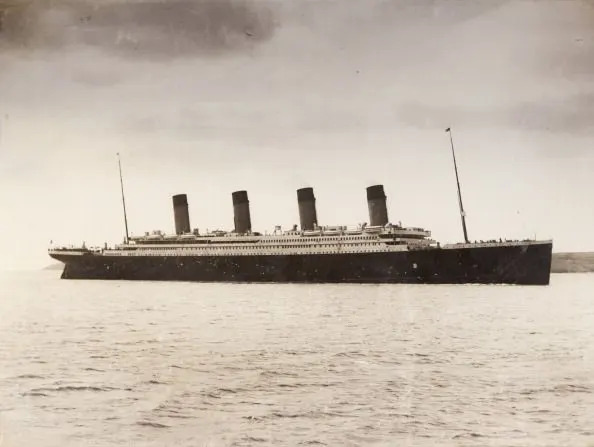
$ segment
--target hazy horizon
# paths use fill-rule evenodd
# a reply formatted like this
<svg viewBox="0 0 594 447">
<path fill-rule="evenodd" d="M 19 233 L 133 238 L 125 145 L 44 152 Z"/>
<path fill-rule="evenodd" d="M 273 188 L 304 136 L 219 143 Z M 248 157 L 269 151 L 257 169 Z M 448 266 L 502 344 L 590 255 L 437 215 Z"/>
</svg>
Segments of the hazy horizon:
<svg viewBox="0 0 594 447">
<path fill-rule="evenodd" d="M 253 230 L 265 232 L 280 224 L 286 229 L 299 222 L 295 189 L 313 186 L 321 225 L 354 225 L 368 221 L 365 187 L 380 183 L 386 188 L 390 221 L 429 229 L 443 243 L 462 240 L 455 181 L 446 127 L 452 127 L 470 239 L 527 238 L 554 239 L 554 252 L 594 250 L 594 214 L 590 192 L 594 190 L 592 141 L 594 134 L 594 6 L 589 0 L 483 1 L 465 3 L 449 0 L 343 2 L 251 1 L 97 1 L 0 1 L 0 174 L 0 203 L 3 212 L 0 269 L 40 268 L 52 263 L 46 252 L 50 239 L 57 243 L 98 245 L 121 242 L 124 233 L 116 153 L 121 153 L 130 232 L 137 235 L 156 229 L 173 231 L 172 194 L 187 193 L 192 228 L 233 229 L 231 191 L 246 189 L 249 195 Z"/>
</svg>

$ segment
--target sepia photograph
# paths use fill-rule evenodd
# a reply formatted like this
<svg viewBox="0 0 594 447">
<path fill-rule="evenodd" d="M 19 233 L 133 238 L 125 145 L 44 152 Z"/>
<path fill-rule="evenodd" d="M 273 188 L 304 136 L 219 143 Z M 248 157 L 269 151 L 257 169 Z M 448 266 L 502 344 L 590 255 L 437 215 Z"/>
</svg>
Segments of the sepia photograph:
<svg viewBox="0 0 594 447">
<path fill-rule="evenodd" d="M 594 446 L 594 301 L 594 74 L 594 0 L 0 0 L 0 340 L 0 447 L 193 446 Z"/>
</svg>

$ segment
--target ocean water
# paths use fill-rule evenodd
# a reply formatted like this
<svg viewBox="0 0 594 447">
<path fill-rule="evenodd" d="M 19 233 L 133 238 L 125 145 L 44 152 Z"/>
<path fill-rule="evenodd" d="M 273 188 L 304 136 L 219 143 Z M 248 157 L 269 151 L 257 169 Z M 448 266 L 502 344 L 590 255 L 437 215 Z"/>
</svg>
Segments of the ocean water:
<svg viewBox="0 0 594 447">
<path fill-rule="evenodd" d="M 57 271 L 0 274 L 0 446 L 258 446 L 262 445 L 403 446 L 594 446 L 594 274 L 553 275 L 550 287 L 374 285 L 267 285 L 62 281 Z"/>
</svg>

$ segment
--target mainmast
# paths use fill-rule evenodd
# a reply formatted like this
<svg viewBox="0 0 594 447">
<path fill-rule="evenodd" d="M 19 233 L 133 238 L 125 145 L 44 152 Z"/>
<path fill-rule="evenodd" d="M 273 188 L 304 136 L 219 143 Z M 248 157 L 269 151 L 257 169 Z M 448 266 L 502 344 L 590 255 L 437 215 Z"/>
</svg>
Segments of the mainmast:
<svg viewBox="0 0 594 447">
<path fill-rule="evenodd" d="M 450 137 L 451 146 L 456 178 L 458 195 L 459 202 L 459 206 L 461 218 L 464 237 L 465 242 L 469 244 L 465 219 L 465 213 L 463 207 L 461 192 L 458 174 L 455 156 L 453 141 L 451 129 L 449 126 L 446 130 Z"/>
<path fill-rule="evenodd" d="M 117 153 L 119 170 L 120 179 L 121 191 L 124 216 L 124 217 L 126 236 L 126 243 L 128 243 L 129 239 L 128 227 L 126 210 L 124 194 L 123 182 L 122 177 L 122 173 L 120 157 L 119 153 Z"/>
</svg>

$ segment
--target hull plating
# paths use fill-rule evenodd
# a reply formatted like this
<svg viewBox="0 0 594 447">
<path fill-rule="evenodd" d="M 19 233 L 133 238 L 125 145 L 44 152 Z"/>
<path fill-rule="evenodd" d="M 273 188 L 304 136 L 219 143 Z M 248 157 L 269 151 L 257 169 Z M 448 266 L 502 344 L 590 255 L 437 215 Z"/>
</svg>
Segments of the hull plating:
<svg viewBox="0 0 594 447">
<path fill-rule="evenodd" d="M 534 245 L 437 249 L 402 252 L 333 254 L 283 255 L 225 256 L 106 256 L 98 254 L 74 255 L 52 253 L 52 257 L 65 263 L 62 279 L 102 279 L 229 282 L 371 283 L 422 283 L 426 284 L 499 283 L 530 285 L 545 285 L 549 284 L 552 244 L 532 244 Z"/>
</svg>

